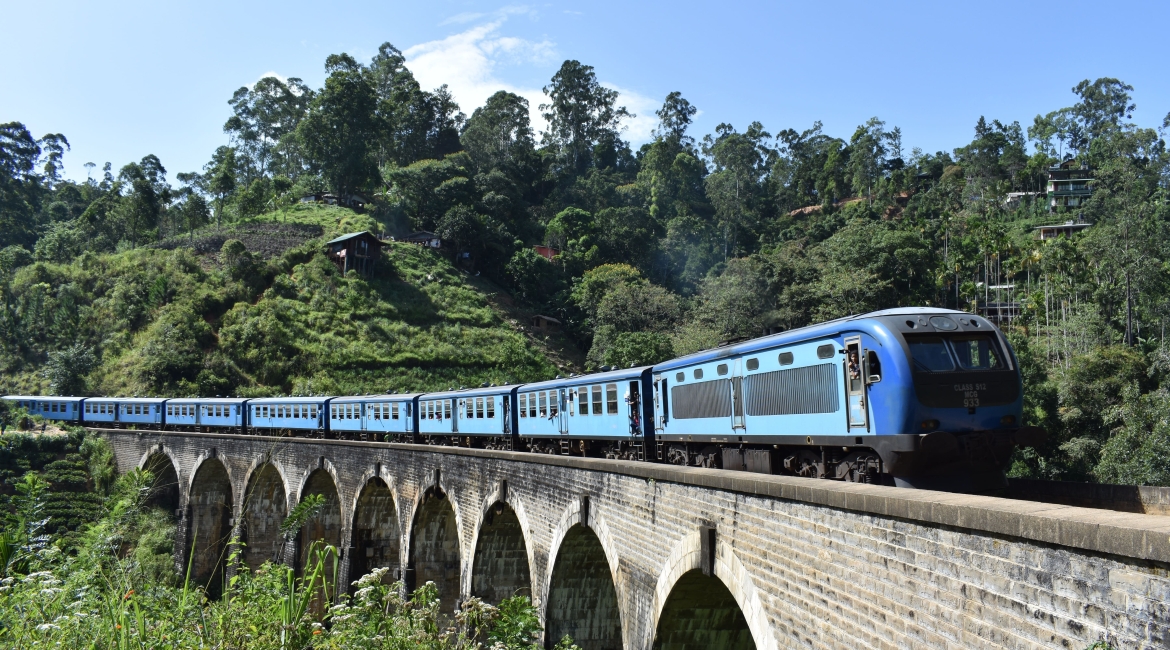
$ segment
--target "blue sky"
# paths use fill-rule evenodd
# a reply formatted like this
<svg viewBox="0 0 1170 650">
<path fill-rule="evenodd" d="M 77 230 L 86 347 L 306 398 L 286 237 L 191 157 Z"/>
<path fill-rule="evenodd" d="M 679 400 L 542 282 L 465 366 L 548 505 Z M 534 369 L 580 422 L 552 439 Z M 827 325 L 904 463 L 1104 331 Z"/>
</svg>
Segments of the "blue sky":
<svg viewBox="0 0 1170 650">
<path fill-rule="evenodd" d="M 622 102 L 637 114 L 625 135 L 636 144 L 646 140 L 664 95 L 677 89 L 701 110 L 692 133 L 698 137 L 725 121 L 740 129 L 759 119 L 772 134 L 785 128 L 805 129 L 819 118 L 829 134 L 846 137 L 872 115 L 902 129 L 905 149 L 948 150 L 968 142 L 979 115 L 1029 125 L 1034 115 L 1075 103 L 1069 89 L 1082 79 L 1113 75 L 1135 86 L 1136 122 L 1157 127 L 1170 109 L 1169 44 L 1170 2 L 772 2 L 572 2 L 520 5 L 454 0 L 420 2 L 119 2 L 9 2 L 0 50 L 0 122 L 23 121 L 37 137 L 49 132 L 63 132 L 74 146 L 65 161 L 67 176 L 85 179 L 84 162 L 124 164 L 150 153 L 158 155 L 171 174 L 200 169 L 215 147 L 228 141 L 222 131 L 232 91 L 271 73 L 321 86 L 326 55 L 345 51 L 366 62 L 386 40 L 403 49 L 424 88 L 447 82 L 467 115 L 492 92 L 503 87 L 529 97 L 535 118 L 541 88 L 566 58 L 595 66 L 600 81 L 622 92 Z"/>
</svg>

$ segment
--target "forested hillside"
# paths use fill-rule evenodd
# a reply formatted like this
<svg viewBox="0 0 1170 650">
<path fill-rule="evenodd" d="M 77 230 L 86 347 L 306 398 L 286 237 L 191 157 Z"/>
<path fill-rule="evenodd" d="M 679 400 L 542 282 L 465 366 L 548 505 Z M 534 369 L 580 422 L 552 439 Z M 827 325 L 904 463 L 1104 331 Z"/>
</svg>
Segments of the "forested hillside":
<svg viewBox="0 0 1170 650">
<path fill-rule="evenodd" d="M 268 77 L 233 94 L 225 108 L 225 140 L 202 169 L 169 175 L 158 157 L 87 171 L 87 182 L 64 180 L 61 164 L 69 141 L 60 133 L 36 139 L 19 122 L 0 125 L 0 282 L 6 307 L 0 325 L 4 381 L 15 389 L 171 394 L 354 392 L 526 379 L 556 373 L 556 366 L 501 316 L 504 303 L 558 318 L 590 367 L 651 362 L 734 339 L 884 307 L 927 304 L 974 311 L 981 303 L 1018 302 L 1022 313 L 1006 327 L 1027 372 L 1027 419 L 1053 432 L 1044 448 L 1021 452 L 1015 473 L 1055 478 L 1170 484 L 1170 355 L 1163 342 L 1170 295 L 1169 173 L 1162 125 L 1135 125 L 1131 87 L 1116 79 L 1086 80 L 1072 89 L 1067 107 L 1041 107 L 1030 125 L 979 117 L 969 141 L 932 154 L 903 143 L 901 130 L 874 117 L 848 134 L 826 134 L 820 125 L 721 124 L 709 135 L 690 133 L 695 108 L 677 91 L 664 99 L 653 141 L 634 149 L 623 138 L 621 96 L 599 83 L 592 67 L 567 60 L 544 89 L 547 101 L 538 106 L 503 90 L 466 116 L 446 90 L 422 90 L 397 49 L 386 43 L 368 64 L 343 54 L 328 57 L 323 88 Z M 321 254 L 322 237 L 347 230 L 433 231 L 444 239 L 443 259 L 408 246 L 393 245 L 386 265 L 374 278 L 341 277 Z M 1091 197 L 1075 209 L 1048 207 L 1048 169 L 1065 162 L 1092 170 Z M 364 203 L 360 213 L 318 218 L 292 205 L 321 192 Z M 1039 241 L 1033 227 L 1075 219 L 1094 224 L 1072 236 Z M 539 244 L 559 251 L 551 262 L 533 249 Z M 536 133 L 531 112 L 538 110 L 548 128 Z M 511 293 L 489 304 L 493 286 Z"/>
</svg>

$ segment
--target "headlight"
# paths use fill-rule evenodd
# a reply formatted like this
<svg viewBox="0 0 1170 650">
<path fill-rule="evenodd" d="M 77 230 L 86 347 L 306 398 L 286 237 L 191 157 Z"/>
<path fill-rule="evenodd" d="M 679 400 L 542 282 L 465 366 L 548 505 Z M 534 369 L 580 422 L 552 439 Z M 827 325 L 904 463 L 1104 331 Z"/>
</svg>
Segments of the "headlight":
<svg viewBox="0 0 1170 650">
<path fill-rule="evenodd" d="M 924 431 L 934 431 L 938 429 L 939 425 L 939 421 L 935 419 L 930 419 L 920 422 L 920 428 Z"/>
<path fill-rule="evenodd" d="M 1016 423 L 1016 419 L 1014 415 L 1004 415 L 1000 420 L 1001 426 L 1011 426 Z"/>
</svg>

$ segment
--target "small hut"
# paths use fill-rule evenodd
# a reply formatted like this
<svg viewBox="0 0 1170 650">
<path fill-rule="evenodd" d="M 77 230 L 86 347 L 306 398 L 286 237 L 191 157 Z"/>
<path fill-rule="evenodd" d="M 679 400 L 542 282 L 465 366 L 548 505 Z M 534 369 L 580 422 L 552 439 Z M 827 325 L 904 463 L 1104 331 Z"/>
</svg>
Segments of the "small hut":
<svg viewBox="0 0 1170 650">
<path fill-rule="evenodd" d="M 537 315 L 532 318 L 532 326 L 537 329 L 547 332 L 558 332 L 561 328 L 561 322 L 554 318 L 543 315 Z"/>
<path fill-rule="evenodd" d="M 442 245 L 442 241 L 440 237 L 433 232 L 425 231 L 418 231 L 408 235 L 402 239 L 403 242 L 410 243 L 436 249 L 440 249 Z"/>
<path fill-rule="evenodd" d="M 356 270 L 364 276 L 368 276 L 374 269 L 383 243 L 374 235 L 365 231 L 344 234 L 326 243 L 327 254 L 337 265 L 339 269 L 343 274 L 351 270 Z"/>
</svg>

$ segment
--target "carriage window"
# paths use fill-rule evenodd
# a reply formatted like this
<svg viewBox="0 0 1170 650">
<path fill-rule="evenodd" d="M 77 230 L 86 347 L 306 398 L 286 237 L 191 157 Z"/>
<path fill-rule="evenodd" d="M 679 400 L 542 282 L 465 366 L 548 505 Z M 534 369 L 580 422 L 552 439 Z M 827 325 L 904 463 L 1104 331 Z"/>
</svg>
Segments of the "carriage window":
<svg viewBox="0 0 1170 650">
<path fill-rule="evenodd" d="M 938 336 L 906 336 L 908 346 L 916 370 L 931 372 L 942 372 L 954 370 L 954 365 L 943 339 Z"/>
<path fill-rule="evenodd" d="M 473 401 L 474 405 L 474 414 L 469 417 L 475 418 L 484 418 L 484 398 L 480 397 L 468 401 Z"/>
<path fill-rule="evenodd" d="M 965 370 L 994 370 L 1003 369 L 1004 365 L 1001 361 L 995 344 L 989 335 L 952 335 L 949 339 L 960 367 Z"/>
<path fill-rule="evenodd" d="M 717 372 L 720 376 L 728 374 L 728 364 L 720 364 L 717 368 Z"/>
<path fill-rule="evenodd" d="M 519 415 L 522 419 L 527 417 L 527 395 L 522 393 L 519 397 Z"/>
<path fill-rule="evenodd" d="M 790 365 L 794 362 L 794 357 L 792 352 L 781 352 L 778 358 L 780 365 Z"/>
<path fill-rule="evenodd" d="M 681 372 L 677 372 L 679 373 L 676 373 L 676 381 L 681 383 L 685 381 L 685 373 Z"/>
<path fill-rule="evenodd" d="M 315 405 L 311 407 L 310 413 L 310 417 L 314 419 L 318 418 L 318 407 Z"/>
<path fill-rule="evenodd" d="M 602 415 L 602 388 L 599 384 L 591 387 L 593 410 L 592 408 L 593 415 Z"/>
<path fill-rule="evenodd" d="M 449 399 L 443 401 L 443 406 L 444 416 L 447 420 L 451 418 L 451 407 L 452 401 Z"/>
<path fill-rule="evenodd" d="M 618 393 L 616 384 L 606 384 L 607 406 L 607 414 L 618 414 Z"/>
<path fill-rule="evenodd" d="M 548 391 L 550 411 L 550 416 L 556 416 L 559 412 L 559 391 Z"/>
<path fill-rule="evenodd" d="M 547 395 L 544 391 L 538 392 L 539 408 L 539 413 L 540 417 L 548 417 L 547 404 Z"/>
<path fill-rule="evenodd" d="M 50 412 L 57 412 L 57 403 L 50 403 Z"/>
<path fill-rule="evenodd" d="M 395 402 L 391 407 L 392 419 L 399 420 L 399 405 Z"/>
<path fill-rule="evenodd" d="M 753 358 L 747 360 L 746 365 L 747 370 L 751 371 L 758 370 L 759 366 L 759 359 Z"/>
<path fill-rule="evenodd" d="M 583 387 L 577 390 L 578 412 L 581 415 L 589 415 L 589 396 L 587 387 Z"/>
<path fill-rule="evenodd" d="M 529 394 L 529 416 L 534 418 L 537 417 L 537 404 L 536 393 L 531 393 L 533 394 Z"/>
<path fill-rule="evenodd" d="M 490 397 L 486 399 L 485 405 L 486 407 L 486 417 L 490 419 L 495 417 L 495 397 Z"/>
<path fill-rule="evenodd" d="M 831 344 L 826 344 L 817 347 L 817 354 L 818 358 L 823 359 L 827 359 L 832 357 L 834 353 L 834 346 Z"/>
<path fill-rule="evenodd" d="M 336 405 L 331 405 L 330 412 L 330 417 L 333 421 L 334 420 L 338 419 L 337 414 L 338 413 Z"/>
<path fill-rule="evenodd" d="M 695 379 L 698 380 L 703 378 L 703 370 L 701 369 L 695 369 L 693 373 Z"/>
</svg>

